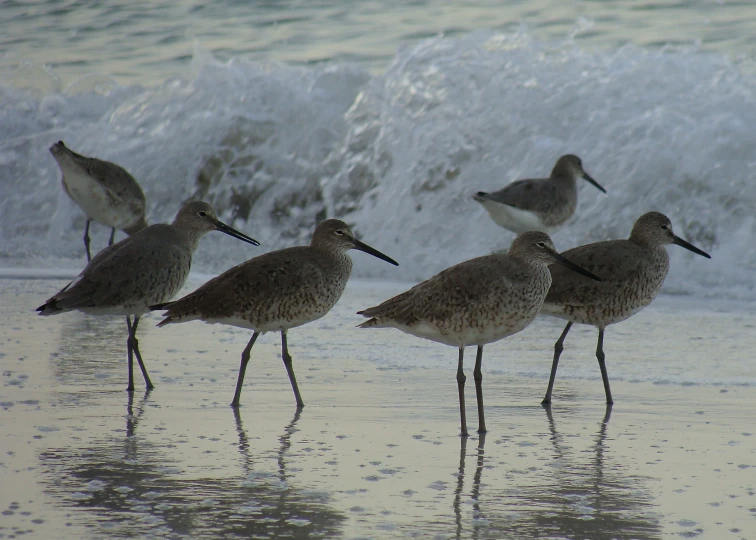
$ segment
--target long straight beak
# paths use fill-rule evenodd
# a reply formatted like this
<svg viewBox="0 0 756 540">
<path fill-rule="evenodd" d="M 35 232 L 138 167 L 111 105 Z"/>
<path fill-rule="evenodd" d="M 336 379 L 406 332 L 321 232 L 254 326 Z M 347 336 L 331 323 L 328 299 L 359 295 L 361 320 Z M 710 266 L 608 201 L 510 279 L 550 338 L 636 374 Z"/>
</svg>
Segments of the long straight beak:
<svg viewBox="0 0 756 540">
<path fill-rule="evenodd" d="M 673 244 L 680 246 L 692 252 L 707 258 L 711 259 L 710 255 L 675 235 L 674 234 L 673 239 Z"/>
<path fill-rule="evenodd" d="M 558 253 L 552 253 L 557 263 L 571 270 L 598 282 L 604 281 L 599 277 L 578 265 L 574 263 Z"/>
<path fill-rule="evenodd" d="M 360 241 L 353 237 L 354 250 L 355 249 L 362 251 L 396 266 L 399 266 L 397 262 L 391 258 L 377 250 Z"/>
<path fill-rule="evenodd" d="M 220 221 L 215 221 L 216 229 L 217 230 L 238 239 L 256 246 L 260 246 L 260 243 L 254 239 L 238 231 L 224 223 Z"/>
<path fill-rule="evenodd" d="M 591 177 L 588 173 L 584 172 L 583 173 L 582 178 L 584 179 L 601 191 L 606 194 L 606 190 Z"/>
</svg>

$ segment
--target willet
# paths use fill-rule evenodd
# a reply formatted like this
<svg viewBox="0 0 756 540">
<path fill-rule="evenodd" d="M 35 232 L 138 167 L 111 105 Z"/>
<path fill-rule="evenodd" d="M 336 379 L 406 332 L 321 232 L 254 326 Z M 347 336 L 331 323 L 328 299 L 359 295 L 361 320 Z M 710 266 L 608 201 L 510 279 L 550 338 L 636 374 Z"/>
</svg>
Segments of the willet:
<svg viewBox="0 0 756 540">
<path fill-rule="evenodd" d="M 130 236 L 147 227 L 145 216 L 146 201 L 142 190 L 137 182 L 125 169 L 113 163 L 80 155 L 72 151 L 64 145 L 62 140 L 49 148 L 62 173 L 62 183 L 64 190 L 75 203 L 84 211 L 87 216 L 84 238 L 87 260 L 91 260 L 89 229 L 92 220 L 112 228 L 109 245 L 113 244 L 116 229 L 122 230 Z"/>
<path fill-rule="evenodd" d="M 133 372 L 133 354 L 137 358 L 147 389 L 153 388 L 139 351 L 136 331 L 141 315 L 149 311 L 148 306 L 171 299 L 184 284 L 189 274 L 192 256 L 201 237 L 209 231 L 217 230 L 254 245 L 260 245 L 257 241 L 239 232 L 218 220 L 212 207 L 204 202 L 198 201 L 186 204 L 178 213 L 172 224 L 155 224 L 97 253 L 76 279 L 37 309 L 40 315 L 52 315 L 74 310 L 96 315 L 126 315 L 128 334 L 127 345 L 129 378 L 128 391 L 134 391 Z"/>
<path fill-rule="evenodd" d="M 577 179 L 582 177 L 601 191 L 607 193 L 590 175 L 583 170 L 581 159 L 574 155 L 563 155 L 556 163 L 549 178 L 541 179 L 525 179 L 516 181 L 493 193 L 479 192 L 472 197 L 481 204 L 495 223 L 518 234 L 532 230 L 541 231 L 551 235 L 574 214 L 577 204 Z"/>
<path fill-rule="evenodd" d="M 560 355 L 563 349 L 563 342 L 573 323 L 587 324 L 597 327 L 599 331 L 596 352 L 608 404 L 613 403 L 605 363 L 603 348 L 604 332 L 607 326 L 625 320 L 649 305 L 660 291 L 669 269 L 669 259 L 665 246 L 672 243 L 709 259 L 708 254 L 675 235 L 670 221 L 663 213 L 649 212 L 640 217 L 634 224 L 629 239 L 606 241 L 581 246 L 565 251 L 564 256 L 601 277 L 602 283 L 591 282 L 555 267 L 551 271 L 553 281 L 542 308 L 541 312 L 569 321 L 554 347 L 553 363 L 547 391 L 542 403 L 550 403 Z"/>
<path fill-rule="evenodd" d="M 478 345 L 474 374 L 479 418 L 479 432 L 486 432 L 483 409 L 481 364 L 484 345 L 512 335 L 526 328 L 536 316 L 552 282 L 547 265 L 558 263 L 594 279 L 598 278 L 557 253 L 550 239 L 545 233 L 533 231 L 517 236 L 507 254 L 494 254 L 469 260 L 451 267 L 405 292 L 359 314 L 371 318 L 358 327 L 392 327 L 412 335 L 459 348 L 457 376 L 462 436 L 467 436 L 464 391 L 463 355 L 466 346 Z"/>
<path fill-rule="evenodd" d="M 246 369 L 252 347 L 260 334 L 272 331 L 282 333 L 282 358 L 296 399 L 297 407 L 304 406 L 298 387 L 287 345 L 287 331 L 325 316 L 341 297 L 352 269 L 352 261 L 346 251 L 356 249 L 398 266 L 394 260 L 356 239 L 350 229 L 342 220 L 328 219 L 316 227 L 310 246 L 298 246 L 264 254 L 239 265 L 214 278 L 192 293 L 176 301 L 155 305 L 150 309 L 165 310 L 164 317 L 158 326 L 197 320 L 212 324 L 225 324 L 253 330 L 253 334 L 243 352 L 232 407 L 238 407 Z"/>
</svg>

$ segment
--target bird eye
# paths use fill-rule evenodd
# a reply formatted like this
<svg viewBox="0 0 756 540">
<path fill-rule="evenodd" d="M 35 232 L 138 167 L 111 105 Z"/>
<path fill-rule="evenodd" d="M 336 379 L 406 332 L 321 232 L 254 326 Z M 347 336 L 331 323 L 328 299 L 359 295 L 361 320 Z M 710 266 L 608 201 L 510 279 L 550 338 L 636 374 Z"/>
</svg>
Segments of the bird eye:
<svg viewBox="0 0 756 540">
<path fill-rule="evenodd" d="M 201 217 L 207 217 L 207 213 L 205 211 L 201 211 L 197 214 Z"/>
<path fill-rule="evenodd" d="M 668 230 L 669 227 L 665 224 L 664 224 L 659 227 L 663 230 Z"/>
<path fill-rule="evenodd" d="M 546 246 L 545 242 L 541 241 L 542 242 L 538 242 L 536 245 L 542 248 L 545 248 Z"/>
<path fill-rule="evenodd" d="M 339 229 L 338 228 L 335 232 L 335 234 L 340 235 L 344 235 L 344 234 L 343 230 Z"/>
</svg>

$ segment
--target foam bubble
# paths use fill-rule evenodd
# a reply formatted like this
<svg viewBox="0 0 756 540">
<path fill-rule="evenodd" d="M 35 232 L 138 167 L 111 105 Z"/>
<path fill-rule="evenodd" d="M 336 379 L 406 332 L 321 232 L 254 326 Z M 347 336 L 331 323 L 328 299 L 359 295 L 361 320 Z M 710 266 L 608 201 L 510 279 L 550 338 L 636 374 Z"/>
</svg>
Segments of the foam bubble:
<svg viewBox="0 0 756 540">
<path fill-rule="evenodd" d="M 138 179 L 148 197 L 149 221 L 169 221 L 183 201 L 201 197 L 216 206 L 222 219 L 263 241 L 263 248 L 248 249 L 225 237 L 201 244 L 194 269 L 213 273 L 268 250 L 307 242 L 314 224 L 327 216 L 348 220 L 364 240 L 400 260 L 398 269 L 355 255 L 355 275 L 417 280 L 462 260 L 508 246 L 512 235 L 494 225 L 470 195 L 499 188 L 517 178 L 547 175 L 559 154 L 580 154 L 587 170 L 609 191 L 606 197 L 587 184 L 581 186 L 577 217 L 553 238 L 559 250 L 602 239 L 627 237 L 634 220 L 648 210 L 661 210 L 671 218 L 677 233 L 713 255 L 709 262 L 672 245 L 672 269 L 665 285 L 667 293 L 755 298 L 756 166 L 756 105 L 753 75 L 740 71 L 723 56 L 695 50 L 647 50 L 630 45 L 609 53 L 581 49 L 572 42 L 540 43 L 523 32 L 512 34 L 477 33 L 461 38 L 434 38 L 400 51 L 384 74 L 374 75 L 350 65 L 328 63 L 306 67 L 239 60 L 220 62 L 197 47 L 187 78 L 165 81 L 159 88 L 122 87 L 99 76 L 75 82 L 67 89 L 38 83 L 35 91 L 0 86 L 0 121 L 6 134 L 0 145 L 0 255 L 3 265 L 76 266 L 66 258 L 83 259 L 83 215 L 59 188 L 59 172 L 47 148 L 60 138 L 77 151 L 119 163 Z M 92 230 L 94 248 L 104 246 L 108 231 L 95 225 Z"/>
</svg>

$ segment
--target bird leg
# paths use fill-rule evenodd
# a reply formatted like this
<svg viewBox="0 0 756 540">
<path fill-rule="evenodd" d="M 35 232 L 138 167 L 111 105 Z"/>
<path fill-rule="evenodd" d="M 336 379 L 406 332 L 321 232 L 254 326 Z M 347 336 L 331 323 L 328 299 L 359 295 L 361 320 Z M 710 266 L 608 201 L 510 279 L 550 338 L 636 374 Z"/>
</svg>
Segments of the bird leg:
<svg viewBox="0 0 756 540">
<path fill-rule="evenodd" d="M 127 392 L 133 392 L 135 388 L 133 378 L 133 355 L 132 338 L 131 340 L 132 333 L 132 329 L 131 318 L 127 314 L 127 319 L 126 319 L 128 331 L 127 344 L 128 370 L 128 381 Z"/>
<path fill-rule="evenodd" d="M 603 350 L 604 329 L 599 328 L 599 333 L 596 352 L 596 356 L 598 360 L 600 368 L 605 391 L 607 404 L 611 405 L 613 402 L 605 362 L 605 356 Z"/>
<path fill-rule="evenodd" d="M 476 389 L 476 394 L 478 411 L 479 423 L 478 433 L 485 433 L 487 430 L 485 425 L 484 412 L 482 388 L 482 374 L 481 370 L 483 351 L 483 346 L 479 345 L 477 349 L 476 361 L 474 371 L 474 377 Z"/>
<path fill-rule="evenodd" d="M 108 246 L 109 245 L 112 245 L 114 242 L 114 238 L 116 230 L 116 229 L 114 226 L 111 231 L 111 233 Z"/>
<path fill-rule="evenodd" d="M 304 403 L 301 397 L 298 387 L 293 368 L 292 359 L 288 352 L 286 330 L 281 330 L 282 342 L 282 358 L 291 384 L 295 397 L 298 409 L 304 407 Z"/>
<path fill-rule="evenodd" d="M 459 346 L 459 354 L 457 376 L 460 412 L 461 428 L 461 437 L 469 437 L 467 429 L 465 408 L 464 389 L 466 378 L 463 369 L 464 346 Z"/>
<path fill-rule="evenodd" d="M 234 397 L 231 406 L 238 409 L 240 402 L 240 397 L 246 368 L 250 358 L 250 353 L 251 349 L 260 333 L 255 331 L 247 345 L 243 351 L 241 357 L 241 362 Z"/>
<path fill-rule="evenodd" d="M 551 403 L 551 397 L 560 356 L 563 350 L 563 343 L 573 323 L 569 321 L 556 343 L 554 347 L 554 354 L 552 367 L 550 377 L 546 394 L 541 404 L 546 405 Z"/>
<path fill-rule="evenodd" d="M 90 243 L 89 230 L 91 221 L 90 219 L 87 219 L 85 229 L 83 241 L 84 241 L 88 263 L 90 260 L 91 262 Z"/>
<path fill-rule="evenodd" d="M 130 327 L 130 332 L 129 339 L 131 348 L 136 357 L 145 382 L 146 387 L 149 391 L 154 388 L 154 386 L 150 379 L 140 353 L 138 343 L 136 336 L 136 332 L 139 320 L 139 316 L 134 316 L 133 324 Z M 131 391 L 133 391 L 133 361 L 131 361 L 129 367 Z M 127 324 L 129 323 L 128 316 L 127 318 Z"/>
</svg>

